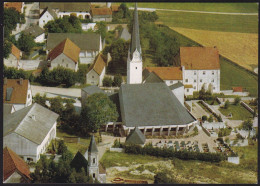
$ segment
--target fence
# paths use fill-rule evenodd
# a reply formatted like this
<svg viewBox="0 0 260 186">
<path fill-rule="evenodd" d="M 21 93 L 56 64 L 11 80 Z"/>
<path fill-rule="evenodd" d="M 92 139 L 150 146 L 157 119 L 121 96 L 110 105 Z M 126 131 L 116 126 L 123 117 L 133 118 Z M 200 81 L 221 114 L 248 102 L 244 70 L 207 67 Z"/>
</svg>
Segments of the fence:
<svg viewBox="0 0 260 186">
<path fill-rule="evenodd" d="M 244 102 L 242 101 L 240 102 L 243 107 L 247 109 L 250 113 L 254 114 L 254 110 L 248 105 Z"/>
</svg>

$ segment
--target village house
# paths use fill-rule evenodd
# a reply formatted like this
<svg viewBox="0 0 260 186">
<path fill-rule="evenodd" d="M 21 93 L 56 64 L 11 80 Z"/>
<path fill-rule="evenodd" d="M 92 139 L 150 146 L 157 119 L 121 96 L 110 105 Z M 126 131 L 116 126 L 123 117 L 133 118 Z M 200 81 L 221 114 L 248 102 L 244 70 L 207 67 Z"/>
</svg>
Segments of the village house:
<svg viewBox="0 0 260 186">
<path fill-rule="evenodd" d="M 14 107 L 16 111 L 17 111 L 25 107 L 27 107 L 31 105 L 32 103 L 32 95 L 31 86 L 29 80 L 23 79 L 22 78 L 18 79 L 10 79 L 4 78 L 3 89 L 3 103 L 6 104 L 13 104 Z"/>
<path fill-rule="evenodd" d="M 19 69 L 20 67 L 20 62 L 22 55 L 22 53 L 16 46 L 12 44 L 11 48 L 11 52 L 6 60 L 5 58 L 4 61 L 4 65 L 8 67 L 13 67 Z"/>
<path fill-rule="evenodd" d="M 92 20 L 93 22 L 97 22 L 101 21 L 110 22 L 112 21 L 112 12 L 110 8 L 106 7 L 101 7 L 103 8 L 91 8 L 91 12 Z"/>
<path fill-rule="evenodd" d="M 5 147 L 3 150 L 3 183 L 30 183 L 31 180 L 29 167 L 24 160 L 20 157 L 12 150 L 8 147 Z"/>
<path fill-rule="evenodd" d="M 203 86 L 207 92 L 207 89 L 213 93 L 220 93 L 220 72 L 219 53 L 217 47 L 180 47 L 180 52 L 175 58 L 173 63 L 178 64 L 182 67 L 183 77 L 183 82 L 185 90 L 185 95 L 193 95 L 193 91 L 199 91 Z"/>
<path fill-rule="evenodd" d="M 40 13 L 42 13 L 47 7 L 53 10 L 58 16 L 58 18 L 62 18 L 63 16 L 67 16 L 74 15 L 82 19 L 89 19 L 91 18 L 90 11 L 90 3 L 88 2 L 41 2 L 39 3 Z"/>
<path fill-rule="evenodd" d="M 100 34 L 92 33 L 49 33 L 47 38 L 46 51 L 47 54 L 56 46 L 67 38 L 77 45 L 80 49 L 79 59 L 81 64 L 88 64 L 93 63 L 96 56 L 101 52 L 103 48 Z"/>
<path fill-rule="evenodd" d="M 50 63 L 49 62 L 51 71 L 54 68 L 61 66 L 65 68 L 72 69 L 70 70 L 77 71 L 78 69 L 78 65 L 80 49 L 78 46 L 69 39 L 67 38 L 56 46 L 54 49 L 49 52 L 47 59 Z"/>
<path fill-rule="evenodd" d="M 51 8 L 47 7 L 42 11 L 42 12 L 39 17 L 39 25 L 42 29 L 46 23 L 47 24 L 50 21 L 57 19 L 58 17 L 56 13 L 57 12 L 54 12 Z"/>
<path fill-rule="evenodd" d="M 40 105 L 36 103 L 33 104 L 13 113 L 4 115 L 3 120 L 3 146 L 5 147 L 7 146 L 13 150 L 17 154 L 26 161 L 30 161 L 37 162 L 40 158 L 40 154 L 44 153 L 52 139 L 56 138 L 56 129 L 57 119 L 59 115 Z"/>
<path fill-rule="evenodd" d="M 45 41 L 45 34 L 43 29 L 37 25 L 33 25 L 28 28 L 22 31 L 23 33 L 24 31 L 24 34 L 32 35 L 34 39 L 35 42 L 37 43 L 41 43 Z M 21 34 L 21 32 L 17 33 L 15 36 L 15 40 L 16 38 L 17 42 Z"/>
<path fill-rule="evenodd" d="M 105 75 L 106 67 L 106 60 L 105 60 L 103 55 L 101 54 L 99 54 L 96 58 L 95 62 L 91 65 L 87 74 L 86 75 L 86 82 L 87 84 L 96 85 L 102 86 L 103 84 L 103 80 Z"/>
</svg>

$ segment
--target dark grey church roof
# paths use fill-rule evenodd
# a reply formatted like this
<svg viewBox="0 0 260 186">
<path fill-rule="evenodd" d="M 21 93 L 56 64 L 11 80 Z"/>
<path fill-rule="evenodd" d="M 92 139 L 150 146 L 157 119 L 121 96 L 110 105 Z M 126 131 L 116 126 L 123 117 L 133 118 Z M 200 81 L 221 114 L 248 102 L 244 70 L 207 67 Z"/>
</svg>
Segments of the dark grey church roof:
<svg viewBox="0 0 260 186">
<path fill-rule="evenodd" d="M 91 95 L 95 93 L 106 93 L 104 91 L 99 88 L 99 87 L 95 85 L 90 85 L 92 86 L 88 86 L 82 89 L 82 91 L 86 92 L 88 95 Z"/>
<path fill-rule="evenodd" d="M 94 153 L 98 152 L 98 151 L 95 140 L 94 135 L 92 135 L 90 143 L 88 150 L 88 153 Z"/>
<path fill-rule="evenodd" d="M 73 42 L 82 50 L 93 50 L 98 51 L 100 47 L 101 43 L 100 42 L 100 34 L 92 33 L 48 33 L 46 50 L 51 50 L 56 47 L 56 46 L 67 38 L 68 38 Z"/>
<path fill-rule="evenodd" d="M 131 131 L 129 135 L 127 136 L 126 141 L 125 143 L 128 144 L 145 144 L 145 141 L 146 139 L 144 135 L 140 130 L 138 127 L 134 127 L 136 128 L 132 131 Z"/>
<path fill-rule="evenodd" d="M 40 105 L 36 103 L 15 112 L 11 114 L 4 116 L 4 127 L 3 136 L 5 136 L 11 133 L 15 133 L 37 144 L 41 144 L 44 139 L 51 129 L 56 121 L 59 115 Z M 34 118 L 35 115 L 35 120 Z"/>
<path fill-rule="evenodd" d="M 122 84 L 119 93 L 120 107 L 122 120 L 126 127 L 147 126 L 170 125 L 175 125 L 188 124 L 194 121 L 194 119 L 171 91 L 165 83 L 148 83 L 144 84 Z"/>
<path fill-rule="evenodd" d="M 146 82 L 144 83 L 159 83 L 164 82 L 160 77 L 153 72 L 150 72 L 150 73 L 144 81 Z"/>
<path fill-rule="evenodd" d="M 130 53 L 130 59 L 134 58 L 133 57 L 133 53 L 135 52 L 136 49 L 141 55 L 141 49 L 139 33 L 139 27 L 138 16 L 137 5 L 135 2 L 135 7 L 133 17 L 133 28 L 131 36 L 130 51 L 129 49 Z"/>
<path fill-rule="evenodd" d="M 171 89 L 172 90 L 173 90 L 180 87 L 184 86 L 179 80 L 178 82 L 168 87 Z"/>
</svg>

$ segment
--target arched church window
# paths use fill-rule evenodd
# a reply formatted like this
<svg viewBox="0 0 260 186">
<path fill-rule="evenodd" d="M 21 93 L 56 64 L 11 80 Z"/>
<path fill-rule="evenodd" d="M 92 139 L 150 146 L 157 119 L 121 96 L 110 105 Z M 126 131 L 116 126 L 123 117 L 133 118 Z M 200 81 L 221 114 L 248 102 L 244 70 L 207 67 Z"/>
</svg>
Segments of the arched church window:
<svg viewBox="0 0 260 186">
<path fill-rule="evenodd" d="M 95 163 L 95 158 L 93 158 L 93 163 Z"/>
</svg>

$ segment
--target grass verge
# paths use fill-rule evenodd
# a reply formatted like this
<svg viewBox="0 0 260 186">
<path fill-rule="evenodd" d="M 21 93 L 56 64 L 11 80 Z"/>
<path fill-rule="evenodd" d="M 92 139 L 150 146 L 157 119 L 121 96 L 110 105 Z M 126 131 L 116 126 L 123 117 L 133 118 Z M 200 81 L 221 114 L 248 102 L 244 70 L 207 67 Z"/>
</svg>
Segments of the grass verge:
<svg viewBox="0 0 260 186">
<path fill-rule="evenodd" d="M 246 109 L 243 106 L 239 105 L 232 105 L 234 104 L 230 105 L 227 109 L 223 108 L 220 108 L 219 110 L 223 115 L 228 116 L 231 112 L 232 114 L 232 118 L 229 119 L 234 120 L 245 120 L 250 118 L 253 119 L 253 115 Z"/>
</svg>

